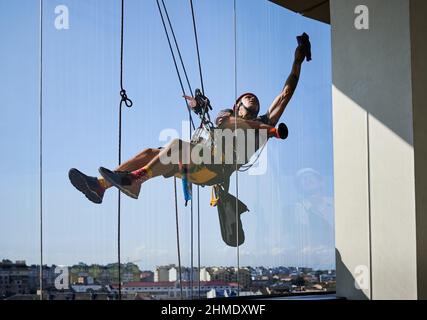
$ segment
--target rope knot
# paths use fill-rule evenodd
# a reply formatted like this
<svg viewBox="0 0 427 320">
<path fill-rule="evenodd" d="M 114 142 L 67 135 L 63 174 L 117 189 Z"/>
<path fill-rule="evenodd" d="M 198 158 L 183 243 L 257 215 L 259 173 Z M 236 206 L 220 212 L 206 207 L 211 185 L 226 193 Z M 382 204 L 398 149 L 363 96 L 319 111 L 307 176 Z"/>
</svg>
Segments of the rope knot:
<svg viewBox="0 0 427 320">
<path fill-rule="evenodd" d="M 126 93 L 126 90 L 122 89 L 120 92 L 121 99 L 121 103 L 123 103 L 129 108 L 133 106 L 133 103 L 131 99 L 129 99 Z"/>
</svg>

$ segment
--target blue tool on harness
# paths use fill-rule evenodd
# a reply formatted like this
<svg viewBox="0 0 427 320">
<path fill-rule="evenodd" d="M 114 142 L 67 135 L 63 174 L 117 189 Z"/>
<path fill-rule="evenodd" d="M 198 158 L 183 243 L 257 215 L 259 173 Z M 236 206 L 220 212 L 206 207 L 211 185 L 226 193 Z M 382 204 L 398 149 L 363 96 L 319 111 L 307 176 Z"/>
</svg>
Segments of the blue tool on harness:
<svg viewBox="0 0 427 320">
<path fill-rule="evenodd" d="M 182 178 L 182 183 L 184 198 L 185 202 L 185 206 L 187 206 L 188 202 L 192 200 L 192 195 L 191 193 L 192 185 L 193 184 L 189 183 L 187 173 L 188 175 L 188 168 L 180 162 L 179 164 Z"/>
</svg>

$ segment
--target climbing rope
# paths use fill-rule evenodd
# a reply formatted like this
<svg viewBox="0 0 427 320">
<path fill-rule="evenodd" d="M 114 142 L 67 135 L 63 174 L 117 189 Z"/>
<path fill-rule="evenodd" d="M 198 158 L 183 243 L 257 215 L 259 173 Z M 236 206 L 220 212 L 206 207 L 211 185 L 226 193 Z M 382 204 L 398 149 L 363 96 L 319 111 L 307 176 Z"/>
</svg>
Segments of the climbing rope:
<svg viewBox="0 0 427 320">
<path fill-rule="evenodd" d="M 198 248 L 198 295 L 199 301 L 201 298 L 201 288 L 200 273 L 201 261 L 200 250 L 201 246 L 200 235 L 200 200 L 199 202 L 200 196 L 200 189 L 198 185 L 197 190 L 197 208 L 198 224 L 197 228 Z"/>
<path fill-rule="evenodd" d="M 165 21 L 164 15 L 162 10 L 160 4 L 159 0 L 156 0 L 157 5 L 166 37 L 167 39 L 170 51 L 174 64 L 176 72 L 183 96 L 187 95 L 185 90 L 180 71 L 178 65 L 174 50 L 173 49 L 170 37 Z M 176 221 L 178 257 L 178 262 L 179 282 L 181 294 L 181 299 L 183 299 L 182 290 L 182 278 L 181 276 L 182 272 L 181 257 L 180 252 L 179 229 L 178 210 L 177 203 L 176 182 L 176 178 L 174 178 L 175 201 Z M 174 41 L 177 52 L 180 60 L 181 66 L 184 71 L 185 76 L 190 92 L 193 97 L 192 89 L 190 84 L 185 66 L 176 38 L 171 21 L 168 14 L 166 6 L 163 0 L 162 1 L 162 6 L 163 6 Z M 184 98 L 187 108 L 189 116 L 190 124 L 190 135 L 191 133 L 191 129 L 195 128 L 191 113 L 191 109 L 187 100 Z"/>
<path fill-rule="evenodd" d="M 194 1 L 190 0 L 191 13 L 192 13 L 193 28 L 196 46 L 197 55 L 199 71 L 200 80 L 202 92 L 203 96 L 205 94 L 203 77 L 202 70 L 200 55 L 199 45 L 198 38 L 196 22 L 194 9 L 193 2 Z"/>
<path fill-rule="evenodd" d="M 180 61 L 181 67 L 183 70 L 191 96 L 194 97 L 194 95 L 188 76 L 178 43 L 164 0 L 162 0 L 163 12 L 161 8 L 159 0 L 156 0 L 159 12 L 170 50 L 183 95 L 186 96 L 185 90 L 176 57 L 172 45 L 168 30 L 166 25 L 164 16 L 166 16 L 178 56 Z M 191 260 L 190 285 L 191 298 L 193 298 L 194 264 L 193 260 L 194 258 L 194 212 L 193 201 L 191 201 L 191 207 L 190 226 L 191 230 L 190 241 Z M 202 95 L 204 96 L 204 85 L 198 40 L 195 13 L 192 0 L 190 0 L 191 14 L 192 14 L 193 30 L 195 38 L 199 73 L 202 91 Z M 198 266 L 199 274 L 198 278 L 199 292 L 199 298 L 201 286 L 200 283 L 200 209 L 200 190 L 198 185 L 197 190 L 197 198 L 198 222 L 197 226 L 198 234 Z M 192 130 L 195 128 L 191 113 L 191 109 L 187 100 L 185 100 L 189 114 L 190 128 L 190 137 L 192 134 Z M 208 117 L 208 122 L 210 122 L 209 113 L 204 109 L 200 116 L 202 120 L 200 127 L 206 124 L 205 117 Z M 190 192 L 192 195 L 192 184 Z"/>
<path fill-rule="evenodd" d="M 180 294 L 180 298 L 183 299 L 182 277 L 181 266 L 181 258 L 180 247 L 179 228 L 179 214 L 178 210 L 177 193 L 177 186 L 176 177 L 174 177 L 174 189 L 175 209 L 176 226 L 177 244 L 177 248 L 179 269 L 178 270 L 179 274 Z"/>
<path fill-rule="evenodd" d="M 39 30 L 40 34 L 39 43 L 39 107 L 39 219 L 40 223 L 39 227 L 40 233 L 40 265 L 39 276 L 40 296 L 40 300 L 43 300 L 43 0 L 39 0 Z"/>
<path fill-rule="evenodd" d="M 165 33 L 168 43 L 170 51 L 178 78 L 183 96 L 187 95 L 186 94 L 182 79 L 177 62 L 177 61 L 172 45 L 165 21 L 163 13 L 160 6 L 159 0 L 156 0 L 159 12 Z M 186 99 L 183 100 L 185 100 L 189 115 L 190 121 L 192 128 L 195 128 L 191 113 L 191 109 Z M 184 63 L 182 59 L 182 57 L 179 53 L 180 60 L 184 70 L 186 70 L 185 67 Z M 166 7 L 163 1 L 163 0 L 162 1 L 162 3 L 164 7 Z M 171 30 L 173 30 L 172 25 L 170 25 Z M 178 46 L 177 44 L 176 42 L 176 46 Z"/>
<path fill-rule="evenodd" d="M 238 188 L 239 182 L 238 178 L 239 174 L 237 161 L 236 157 L 236 204 L 235 202 L 236 208 L 236 213 L 235 217 L 236 225 L 236 244 L 237 266 L 236 281 L 238 286 L 237 295 L 240 296 L 240 288 L 239 275 L 240 263 L 239 240 L 239 225 L 237 222 L 239 218 L 238 205 L 239 199 L 239 190 Z M 234 87 L 235 101 L 237 98 L 237 4 L 235 0 L 233 2 L 233 18 L 234 40 Z M 235 142 L 237 145 L 237 113 L 234 116 L 235 122 L 234 120 L 235 128 Z M 238 110 L 234 111 L 238 113 Z"/>
<path fill-rule="evenodd" d="M 120 96 L 121 98 L 119 106 L 119 119 L 118 142 L 118 163 L 120 167 L 122 160 L 122 106 L 124 105 L 129 108 L 133 106 L 132 100 L 128 98 L 126 91 L 123 84 L 124 74 L 124 0 L 121 0 L 121 41 L 120 64 Z M 117 211 L 118 223 L 117 238 L 118 272 L 118 297 L 120 301 L 122 298 L 121 275 L 121 193 L 122 192 L 118 191 L 118 202 Z"/>
<path fill-rule="evenodd" d="M 195 13 L 193 4 L 193 0 L 190 0 L 191 13 L 192 13 L 193 28 L 195 40 L 197 56 L 199 72 L 200 82 L 202 91 L 202 95 L 205 96 L 204 83 L 203 79 L 202 66 L 201 62 L 199 45 L 197 29 Z M 198 250 L 198 292 L 199 300 L 201 297 L 201 285 L 200 278 L 201 256 L 200 251 L 201 253 L 200 229 L 200 186 L 197 186 L 197 218 L 198 216 L 197 222 Z M 208 122 L 211 123 L 209 116 L 205 107 L 203 110 L 201 127 L 203 124 L 206 115 L 207 113 L 208 118 Z M 193 227 L 192 232 L 193 234 Z M 193 211 L 192 214 L 193 217 Z M 193 275 L 192 278 L 193 281 Z"/>
<path fill-rule="evenodd" d="M 177 40 L 168 12 L 167 8 L 164 2 L 164 0 L 162 0 L 162 3 L 165 13 L 168 23 L 174 42 L 180 61 L 185 77 L 188 87 L 189 90 L 192 97 L 194 96 L 192 87 L 189 80 L 188 75 L 182 56 Z"/>
<path fill-rule="evenodd" d="M 121 98 L 120 105 L 120 109 L 123 104 L 125 104 L 129 108 L 133 106 L 133 104 L 132 100 L 128 98 L 126 91 L 124 88 L 123 82 L 124 62 L 123 63 L 124 57 L 124 0 L 122 0 L 121 3 L 121 46 L 120 67 L 120 85 L 121 89 L 120 94 Z M 121 161 L 121 156 L 119 153 L 119 161 Z"/>
<path fill-rule="evenodd" d="M 257 154 L 254 160 L 250 163 L 246 165 L 242 165 L 239 169 L 238 171 L 241 172 L 246 172 L 252 168 L 256 163 L 261 155 L 264 149 L 267 144 L 267 141 L 265 141 L 262 146 L 257 153 Z"/>
</svg>

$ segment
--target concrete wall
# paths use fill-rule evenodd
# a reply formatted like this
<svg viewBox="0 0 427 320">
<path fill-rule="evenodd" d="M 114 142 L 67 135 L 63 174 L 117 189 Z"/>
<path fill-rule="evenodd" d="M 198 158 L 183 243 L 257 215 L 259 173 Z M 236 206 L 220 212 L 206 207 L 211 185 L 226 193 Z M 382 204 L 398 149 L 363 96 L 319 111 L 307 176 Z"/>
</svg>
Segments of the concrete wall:
<svg viewBox="0 0 427 320">
<path fill-rule="evenodd" d="M 415 299 L 423 296 L 417 291 L 426 287 L 422 273 L 426 266 L 425 255 L 426 224 L 425 209 L 427 205 L 426 191 L 425 166 L 427 154 L 425 93 L 425 43 L 420 42 L 423 36 L 417 25 L 424 24 L 420 11 L 426 2 L 403 0 L 364 0 L 363 4 L 369 8 L 370 30 L 356 30 L 354 23 L 356 16 L 354 9 L 362 2 L 351 0 L 331 0 L 331 16 L 333 59 L 334 158 L 337 266 L 337 294 L 348 298 L 395 299 Z M 358 289 L 353 285 L 356 278 L 363 286 Z M 421 48 L 416 54 L 412 49 L 416 46 Z M 419 30 L 411 33 L 411 25 Z M 414 68 L 424 70 L 412 73 Z M 417 182 L 417 194 L 414 190 Z"/>
<path fill-rule="evenodd" d="M 427 1 L 423 0 L 412 0 L 410 4 L 411 20 L 411 43 L 412 65 L 412 79 L 414 130 L 415 165 L 416 207 L 417 245 L 417 256 L 418 298 L 427 299 L 427 192 L 427 106 L 427 43 L 426 39 L 427 25 L 426 15 L 427 13 Z"/>
</svg>

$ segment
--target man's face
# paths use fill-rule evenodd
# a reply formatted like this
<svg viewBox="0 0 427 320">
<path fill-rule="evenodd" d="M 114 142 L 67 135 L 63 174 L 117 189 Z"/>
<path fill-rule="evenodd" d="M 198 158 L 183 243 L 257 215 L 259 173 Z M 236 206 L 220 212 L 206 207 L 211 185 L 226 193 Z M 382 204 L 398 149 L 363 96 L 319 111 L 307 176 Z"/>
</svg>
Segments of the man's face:
<svg viewBox="0 0 427 320">
<path fill-rule="evenodd" d="M 240 100 L 238 104 L 238 116 L 244 119 L 252 119 L 256 118 L 257 114 L 258 114 L 260 106 L 259 105 L 259 101 L 257 97 L 253 95 L 244 95 Z"/>
<path fill-rule="evenodd" d="M 310 173 L 305 173 L 300 179 L 300 184 L 304 192 L 311 193 L 320 190 L 321 186 L 321 181 L 319 177 L 314 174 Z"/>
</svg>

